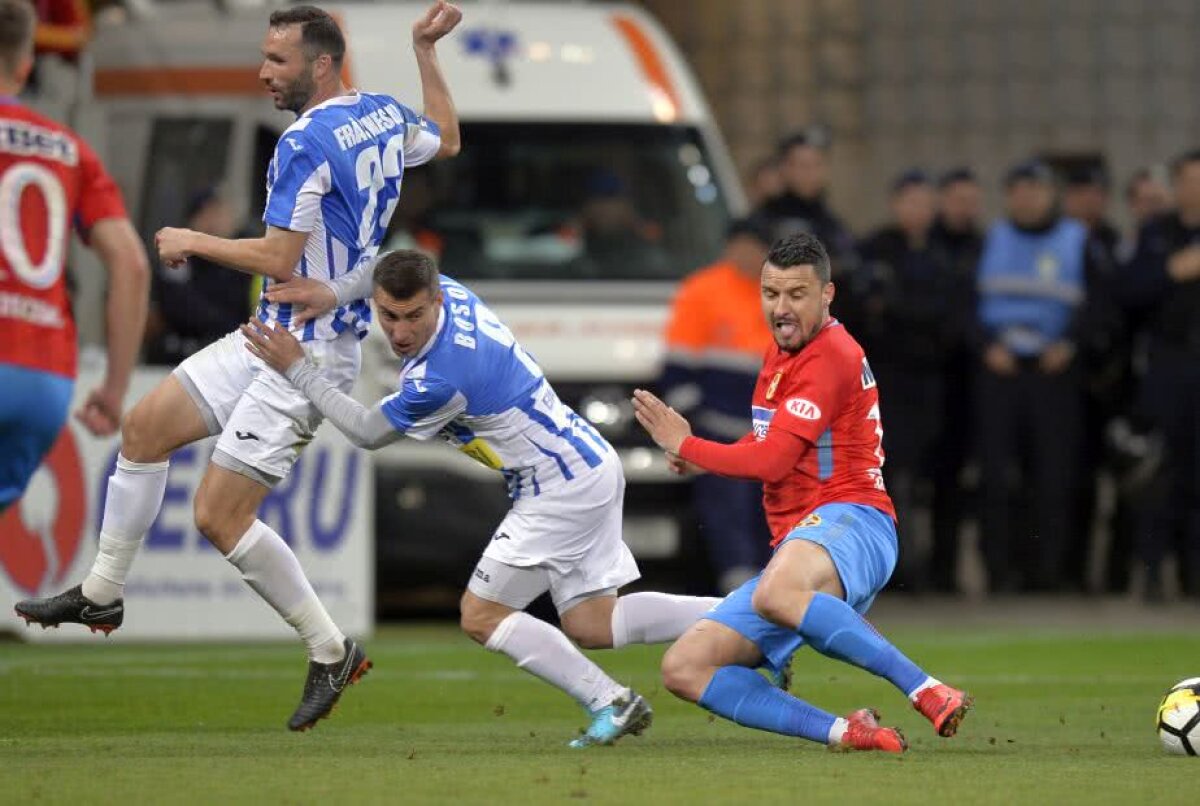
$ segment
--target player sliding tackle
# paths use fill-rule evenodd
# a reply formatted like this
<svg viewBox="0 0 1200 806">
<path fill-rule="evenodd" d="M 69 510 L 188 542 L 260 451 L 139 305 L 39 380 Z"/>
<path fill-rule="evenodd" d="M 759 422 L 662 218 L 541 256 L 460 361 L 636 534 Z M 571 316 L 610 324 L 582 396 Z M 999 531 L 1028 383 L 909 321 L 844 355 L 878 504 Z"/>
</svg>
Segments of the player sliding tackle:
<svg viewBox="0 0 1200 806">
<path fill-rule="evenodd" d="M 657 593 L 616 594 L 617 589 L 639 577 L 637 566 L 621 535 L 624 479 L 617 453 L 592 427 L 561 402 L 537 365 L 494 314 L 468 288 L 440 274 L 431 259 L 419 252 L 402 250 L 382 256 L 371 273 L 362 268 L 328 283 L 298 278 L 267 293 L 272 301 L 302 306 L 296 316 L 314 317 L 349 299 L 372 295 L 380 326 L 401 363 L 398 391 L 368 409 L 324 379 L 307 349 L 285 330 L 254 320 L 242 328 L 249 351 L 289 379 L 354 444 L 373 450 L 405 436 L 424 441 L 438 436 L 505 477 L 514 506 L 491 537 L 461 599 L 461 627 L 471 638 L 575 698 L 592 717 L 587 732 L 570 743 L 574 747 L 609 744 L 626 734 L 639 734 L 651 723 L 651 708 L 641 696 L 615 682 L 568 640 L 568 636 L 589 649 L 674 640 L 719 600 Z M 522 612 L 537 597 L 549 590 L 564 631 Z"/>
<path fill-rule="evenodd" d="M 952 736 L 973 702 L 970 696 L 930 677 L 861 618 L 893 572 L 898 552 L 894 509 L 882 483 L 882 433 L 876 384 L 861 347 L 828 312 L 834 295 L 827 252 L 815 237 L 801 233 L 775 243 L 761 273 L 762 306 L 776 341 L 766 356 L 752 399 L 753 431 L 731 446 L 692 437 L 688 421 L 651 394 L 638 389 L 634 399 L 636 417 L 669 458 L 676 473 L 697 469 L 731 477 L 758 480 L 764 483 L 764 503 L 776 550 L 764 571 L 728 596 L 670 648 L 661 664 L 665 685 L 678 696 L 742 725 L 826 743 L 834 749 L 904 751 L 908 745 L 898 729 L 878 726 L 876 711 L 864 708 L 840 719 L 776 688 L 752 669 L 765 664 L 778 674 L 802 644 L 883 677 L 900 689 L 943 737 Z"/>
</svg>

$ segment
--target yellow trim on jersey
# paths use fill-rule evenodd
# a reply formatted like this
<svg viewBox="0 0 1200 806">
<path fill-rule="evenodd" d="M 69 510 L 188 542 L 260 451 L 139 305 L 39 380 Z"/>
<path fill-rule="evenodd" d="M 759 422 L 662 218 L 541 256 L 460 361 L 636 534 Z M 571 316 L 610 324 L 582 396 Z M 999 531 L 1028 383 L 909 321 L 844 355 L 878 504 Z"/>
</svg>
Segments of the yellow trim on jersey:
<svg viewBox="0 0 1200 806">
<path fill-rule="evenodd" d="M 491 447 L 481 439 L 477 437 L 459 448 L 460 451 L 480 463 L 494 470 L 502 470 L 503 462 Z"/>
</svg>

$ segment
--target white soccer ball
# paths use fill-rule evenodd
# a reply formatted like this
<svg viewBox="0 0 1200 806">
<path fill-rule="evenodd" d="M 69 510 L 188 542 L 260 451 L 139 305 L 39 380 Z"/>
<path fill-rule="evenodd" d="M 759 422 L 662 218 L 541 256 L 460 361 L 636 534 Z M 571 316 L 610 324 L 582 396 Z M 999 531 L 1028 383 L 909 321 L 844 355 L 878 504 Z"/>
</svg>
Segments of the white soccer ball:
<svg viewBox="0 0 1200 806">
<path fill-rule="evenodd" d="M 1184 680 L 1172 687 L 1163 698 L 1157 713 L 1157 729 L 1164 749 L 1171 754 L 1195 756 L 1200 754 L 1200 677 Z"/>
</svg>

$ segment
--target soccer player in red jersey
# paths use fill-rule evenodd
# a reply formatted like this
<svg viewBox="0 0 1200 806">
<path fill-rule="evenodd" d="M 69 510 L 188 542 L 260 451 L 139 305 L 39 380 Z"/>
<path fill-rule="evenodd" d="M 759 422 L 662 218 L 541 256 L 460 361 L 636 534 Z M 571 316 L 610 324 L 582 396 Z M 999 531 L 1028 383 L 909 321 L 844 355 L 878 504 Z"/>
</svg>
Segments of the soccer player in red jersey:
<svg viewBox="0 0 1200 806">
<path fill-rule="evenodd" d="M 662 664 L 665 685 L 675 694 L 742 725 L 826 743 L 836 749 L 901 752 L 908 746 L 898 730 L 879 726 L 875 710 L 862 708 L 842 720 L 775 687 L 753 669 L 764 665 L 779 675 L 796 650 L 807 643 L 822 654 L 857 666 L 890 681 L 907 696 L 941 736 L 952 736 L 972 703 L 970 696 L 929 676 L 861 618 L 894 570 L 898 552 L 894 509 L 882 482 L 883 438 L 876 383 L 861 347 L 828 312 L 834 295 L 828 255 L 818 239 L 801 232 L 774 244 L 761 274 L 762 306 L 775 341 L 768 351 L 753 396 L 753 431 L 731 446 L 694 438 L 687 420 L 647 391 L 637 390 L 634 400 L 636 416 L 680 473 L 693 469 L 761 481 L 775 553 L 763 572 L 724 599 L 670 648 Z"/>
<path fill-rule="evenodd" d="M 76 417 L 95 435 L 113 434 L 119 425 L 125 394 L 138 351 L 146 315 L 149 271 L 144 249 L 128 218 L 118 189 L 88 145 L 73 132 L 15 101 L 32 70 L 35 16 L 32 5 L 24 0 L 0 0 L 0 391 L 0 512 L 19 498 L 64 424 L 76 375 L 77 336 L 63 271 L 73 225 L 102 259 L 109 276 L 107 310 L 108 359 L 105 380 L 88 397 Z"/>
</svg>

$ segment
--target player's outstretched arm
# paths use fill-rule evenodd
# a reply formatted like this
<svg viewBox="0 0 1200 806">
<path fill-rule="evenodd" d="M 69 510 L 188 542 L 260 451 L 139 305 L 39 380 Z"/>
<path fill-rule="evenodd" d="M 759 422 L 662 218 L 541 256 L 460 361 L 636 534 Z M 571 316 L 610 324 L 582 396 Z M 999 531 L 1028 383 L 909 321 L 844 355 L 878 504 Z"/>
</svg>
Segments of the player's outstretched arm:
<svg viewBox="0 0 1200 806">
<path fill-rule="evenodd" d="M 111 218 L 98 221 L 90 230 L 90 244 L 100 258 L 108 274 L 108 285 L 106 305 L 107 361 L 106 376 L 100 387 L 91 391 L 76 416 L 94 435 L 105 436 L 115 433 L 119 427 L 125 396 L 143 337 L 148 305 L 149 273 L 148 259 L 139 237 L 127 218 Z"/>
<path fill-rule="evenodd" d="M 770 428 L 761 443 L 749 435 L 736 443 L 727 445 L 693 437 L 687 420 L 650 392 L 638 388 L 633 397 L 635 416 L 657 444 L 680 462 L 723 476 L 769 482 L 781 481 L 792 470 L 809 444 L 801 437 L 779 428 Z"/>
<path fill-rule="evenodd" d="M 258 238 L 228 239 L 181 228 L 163 228 L 157 232 L 155 238 L 160 260 L 169 268 L 180 268 L 193 254 L 245 273 L 264 276 L 277 281 L 284 281 L 292 277 L 303 252 L 309 233 L 268 226 L 265 236 Z"/>
<path fill-rule="evenodd" d="M 311 401 L 322 414 L 357 447 L 373 450 L 396 441 L 403 435 L 395 429 L 383 413 L 380 404 L 369 409 L 331 384 L 307 358 L 301 345 L 287 329 L 268 327 L 256 319 L 252 319 L 240 328 L 247 341 L 246 348 L 273 369 L 284 375 Z"/>
<path fill-rule="evenodd" d="M 441 145 L 435 158 L 453 157 L 459 152 L 461 145 L 458 117 L 446 82 L 438 62 L 435 46 L 436 42 L 451 32 L 462 19 L 462 12 L 455 6 L 442 0 L 437 0 L 413 26 L 413 44 L 421 80 L 423 103 L 423 115 L 437 124 L 441 135 Z"/>
</svg>

